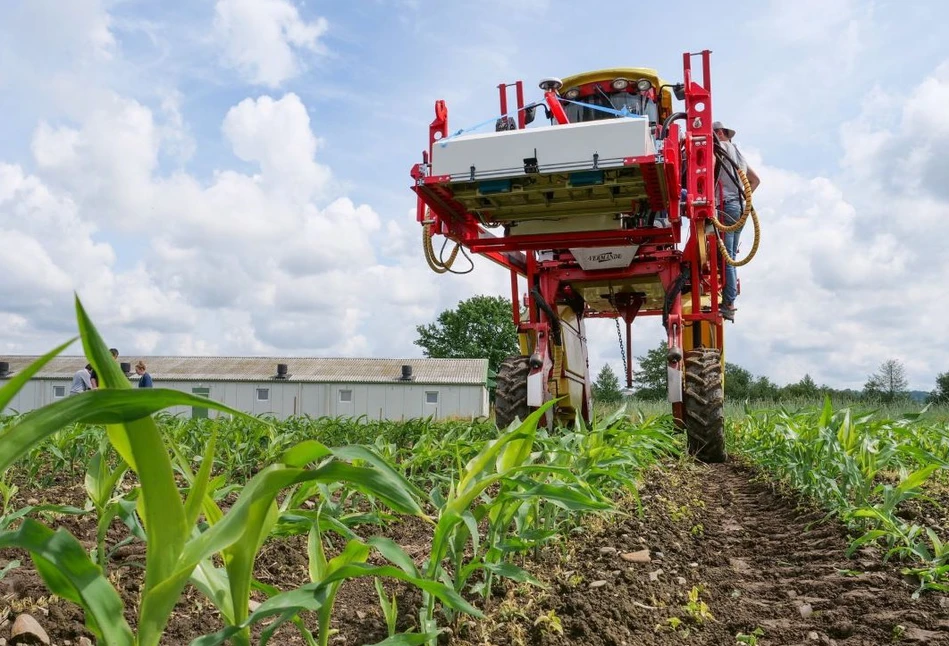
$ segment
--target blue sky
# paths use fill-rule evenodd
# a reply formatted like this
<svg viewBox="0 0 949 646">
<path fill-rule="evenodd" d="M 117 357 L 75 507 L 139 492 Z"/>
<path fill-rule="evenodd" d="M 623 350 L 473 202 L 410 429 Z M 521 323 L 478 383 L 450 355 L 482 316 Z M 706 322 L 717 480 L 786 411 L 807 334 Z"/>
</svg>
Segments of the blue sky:
<svg viewBox="0 0 949 646">
<path fill-rule="evenodd" d="M 529 99 L 539 97 L 538 79 L 611 66 L 652 66 L 670 81 L 680 80 L 683 51 L 713 50 L 713 114 L 738 130 L 737 140 L 764 181 L 755 198 L 764 233 L 758 257 L 743 270 L 738 322 L 728 327 L 728 358 L 783 383 L 809 372 L 818 382 L 857 387 L 887 357 L 903 359 L 914 387 L 929 389 L 936 373 L 949 369 L 949 352 L 929 337 L 949 311 L 931 292 L 949 278 L 949 263 L 932 233 L 949 213 L 944 181 L 949 139 L 949 53 L 942 42 L 945 13 L 935 1 L 684 2 L 675 6 L 547 1 L 500 2 L 225 0 L 146 2 L 142 0 L 13 0 L 0 5 L 0 229 L 24 265 L 0 275 L 0 352 L 41 352 L 71 330 L 70 293 L 78 289 L 108 336 L 130 354 L 147 353 L 298 354 L 381 356 L 415 356 L 414 328 L 469 294 L 506 293 L 505 276 L 485 262 L 468 277 L 438 277 L 427 270 L 421 253 L 408 172 L 424 147 L 435 99 L 448 100 L 452 130 L 480 122 L 497 114 L 496 84 L 524 79 Z M 613 328 L 598 321 L 590 328 L 592 369 L 622 366 Z M 637 322 L 638 353 L 659 341 L 658 322 Z"/>
</svg>

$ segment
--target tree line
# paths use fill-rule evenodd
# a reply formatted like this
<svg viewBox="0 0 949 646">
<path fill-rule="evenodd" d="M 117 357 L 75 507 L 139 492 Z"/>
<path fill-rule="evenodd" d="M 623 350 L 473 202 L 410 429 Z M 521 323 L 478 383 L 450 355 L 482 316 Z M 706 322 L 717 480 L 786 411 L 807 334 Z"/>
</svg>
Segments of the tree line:
<svg viewBox="0 0 949 646">
<path fill-rule="evenodd" d="M 442 311 L 433 323 L 416 326 L 417 337 L 415 344 L 422 348 L 425 356 L 437 358 L 487 358 L 492 377 L 505 357 L 519 353 L 516 329 L 512 320 L 511 301 L 505 297 L 479 295 L 460 302 L 456 308 Z M 910 400 L 913 395 L 934 403 L 949 403 L 949 372 L 938 374 L 934 390 L 924 394 L 910 392 L 903 364 L 897 359 L 887 359 L 867 380 L 862 390 L 833 388 L 826 385 L 818 385 L 808 373 L 795 383 L 779 385 L 764 376 L 756 376 L 740 366 L 726 361 L 725 374 L 725 397 L 731 400 L 759 400 L 784 401 L 822 398 L 827 394 L 835 403 L 861 401 L 876 403 L 895 403 Z M 639 365 L 634 375 L 633 395 L 640 400 L 664 400 L 667 396 L 667 378 L 666 343 L 662 342 L 642 356 L 638 357 Z M 619 379 L 610 366 L 606 365 L 599 373 L 593 387 L 595 399 L 602 402 L 618 401 L 624 396 Z"/>
<path fill-rule="evenodd" d="M 725 398 L 731 400 L 770 400 L 775 402 L 808 399 L 822 399 L 827 395 L 834 402 L 900 403 L 910 401 L 915 393 L 909 391 L 905 368 L 898 359 L 887 359 L 867 379 L 862 390 L 850 389 L 836 389 L 826 385 L 818 385 L 808 373 L 797 382 L 779 386 L 765 376 L 756 376 L 737 364 L 725 362 Z M 658 346 L 648 351 L 645 356 L 637 357 L 639 365 L 633 379 L 633 397 L 644 400 L 664 400 L 667 396 L 667 345 L 662 341 Z M 605 365 L 599 373 L 593 387 L 594 396 L 598 401 L 614 402 L 624 398 L 618 377 L 609 365 Z M 938 374 L 934 389 L 920 398 L 927 402 L 949 404 L 949 372 Z"/>
</svg>

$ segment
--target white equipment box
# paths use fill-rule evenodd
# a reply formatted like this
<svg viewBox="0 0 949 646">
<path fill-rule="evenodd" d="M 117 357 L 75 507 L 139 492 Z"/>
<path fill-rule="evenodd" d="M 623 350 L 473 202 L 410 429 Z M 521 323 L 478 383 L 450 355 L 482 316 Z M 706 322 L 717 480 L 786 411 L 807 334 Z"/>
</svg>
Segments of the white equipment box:
<svg viewBox="0 0 949 646">
<path fill-rule="evenodd" d="M 647 118 L 625 117 L 587 122 L 481 134 L 463 135 L 440 142 L 436 141 L 432 149 L 431 174 L 438 176 L 450 175 L 452 181 L 468 181 L 523 176 L 528 174 L 525 160 L 536 159 L 536 172 L 543 173 L 565 172 L 622 166 L 625 158 L 657 154 Z"/>
</svg>

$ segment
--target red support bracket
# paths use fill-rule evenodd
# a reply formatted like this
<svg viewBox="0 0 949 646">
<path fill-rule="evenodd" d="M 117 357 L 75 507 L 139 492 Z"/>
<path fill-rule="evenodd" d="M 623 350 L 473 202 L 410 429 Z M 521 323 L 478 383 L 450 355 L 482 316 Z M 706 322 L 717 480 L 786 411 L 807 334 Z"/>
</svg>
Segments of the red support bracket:
<svg viewBox="0 0 949 646">
<path fill-rule="evenodd" d="M 435 104 L 435 118 L 431 123 L 429 127 L 429 154 L 430 158 L 435 143 L 440 140 L 446 138 L 448 134 L 448 111 L 447 106 L 444 100 L 437 100 Z"/>
</svg>

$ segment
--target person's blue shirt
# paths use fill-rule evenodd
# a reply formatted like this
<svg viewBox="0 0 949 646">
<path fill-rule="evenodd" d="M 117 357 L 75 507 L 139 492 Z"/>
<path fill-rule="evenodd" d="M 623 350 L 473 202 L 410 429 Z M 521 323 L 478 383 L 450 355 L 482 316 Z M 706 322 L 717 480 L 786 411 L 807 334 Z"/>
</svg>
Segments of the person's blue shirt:
<svg viewBox="0 0 949 646">
<path fill-rule="evenodd" d="M 144 372 L 141 376 L 138 383 L 138 387 L 143 388 L 149 388 L 153 387 L 152 378 L 148 372 Z"/>
</svg>

